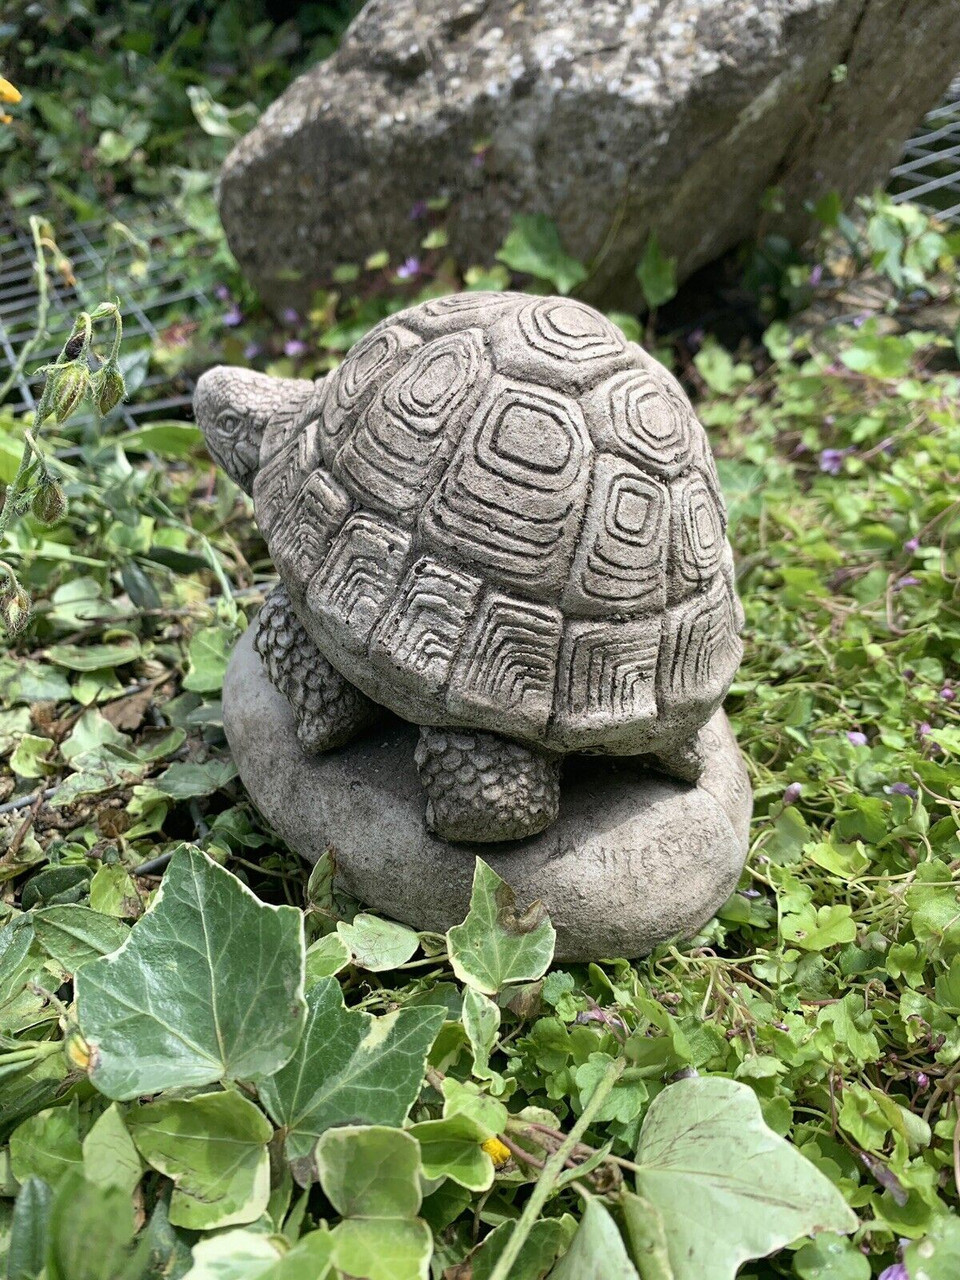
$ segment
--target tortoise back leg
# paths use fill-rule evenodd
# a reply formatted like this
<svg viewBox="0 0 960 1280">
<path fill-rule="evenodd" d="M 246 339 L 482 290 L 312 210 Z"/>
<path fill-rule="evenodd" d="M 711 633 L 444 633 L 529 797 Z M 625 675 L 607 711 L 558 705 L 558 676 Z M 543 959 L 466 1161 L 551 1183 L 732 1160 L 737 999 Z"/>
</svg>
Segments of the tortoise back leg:
<svg viewBox="0 0 960 1280">
<path fill-rule="evenodd" d="M 652 758 L 653 765 L 660 771 L 683 782 L 694 783 L 698 781 L 704 769 L 705 759 L 698 733 L 694 733 L 688 737 L 680 740 L 669 749 L 659 751 Z"/>
<path fill-rule="evenodd" d="M 556 819 L 559 807 L 559 761 L 495 734 L 465 729 L 432 728 L 421 727 L 415 758 L 421 782 L 427 794 L 426 822 L 429 829 L 443 839 L 460 842 L 491 842 L 521 839 L 544 830 Z"/>
<path fill-rule="evenodd" d="M 262 660 L 269 679 L 286 697 L 295 715 L 298 738 L 306 751 L 321 752 L 348 742 L 372 722 L 376 713 L 376 705 L 342 676 L 319 651 L 295 614 L 286 588 L 279 584 L 266 599 L 259 615 L 254 645 Z"/>
</svg>

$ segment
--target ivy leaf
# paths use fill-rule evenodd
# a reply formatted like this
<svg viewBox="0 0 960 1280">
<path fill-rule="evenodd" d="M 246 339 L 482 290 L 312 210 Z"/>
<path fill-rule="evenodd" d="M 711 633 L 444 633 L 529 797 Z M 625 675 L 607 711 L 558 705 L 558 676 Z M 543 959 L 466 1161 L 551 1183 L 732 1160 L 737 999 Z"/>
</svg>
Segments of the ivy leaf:
<svg viewBox="0 0 960 1280">
<path fill-rule="evenodd" d="M 412 1125 L 408 1130 L 420 1143 L 423 1172 L 425 1177 L 432 1179 L 445 1177 L 472 1191 L 485 1191 L 493 1184 L 494 1168 L 491 1157 L 480 1146 L 490 1135 L 474 1118 L 464 1112 Z"/>
<path fill-rule="evenodd" d="M 294 1247 L 284 1253 L 282 1243 L 255 1230 L 235 1229 L 201 1239 L 193 1248 L 193 1264 L 183 1280 L 326 1280 L 333 1275 L 330 1259 L 333 1243 L 330 1232 L 326 1228 L 303 1235 Z"/>
<path fill-rule="evenodd" d="M 48 1184 L 40 1178 L 30 1177 L 22 1185 L 17 1195 L 13 1211 L 6 1264 L 6 1280 L 33 1280 L 41 1271 L 44 1265 L 49 1218 L 53 1194 Z"/>
<path fill-rule="evenodd" d="M 308 948 L 306 954 L 305 985 L 308 990 L 323 978 L 335 976 L 351 962 L 351 952 L 344 940 L 336 933 L 330 933 L 320 938 Z"/>
<path fill-rule="evenodd" d="M 556 225 L 544 214 L 518 215 L 513 218 L 510 231 L 496 257 L 514 271 L 526 273 L 552 284 L 560 294 L 567 294 L 578 284 L 587 278 L 587 272 L 583 265 L 565 252 Z"/>
<path fill-rule="evenodd" d="M 597 1121 L 615 1121 L 626 1125 L 640 1115 L 648 1096 L 648 1091 L 644 1080 L 626 1080 L 619 1079 L 596 1115 Z M 579 1092 L 581 1109 L 585 1106 L 601 1081 L 607 1074 L 613 1059 L 609 1054 L 595 1052 L 590 1054 L 586 1061 L 574 1070 L 574 1078 Z"/>
<path fill-rule="evenodd" d="M 512 1267 L 510 1280 L 540 1280 L 547 1275 L 559 1254 L 568 1248 L 578 1226 L 572 1214 L 565 1214 L 560 1218 L 540 1219 L 534 1223 Z M 502 1223 L 487 1235 L 479 1247 L 469 1256 L 471 1280 L 488 1280 L 515 1227 L 515 1222 L 508 1221 Z"/>
<path fill-rule="evenodd" d="M 12 1132 L 9 1142 L 10 1169 L 17 1181 L 22 1183 L 31 1177 L 41 1178 L 55 1188 L 68 1172 L 82 1168 L 82 1150 L 79 1135 L 78 1104 L 75 1096 L 67 1106 L 52 1107 L 38 1112 L 21 1122 Z"/>
<path fill-rule="evenodd" d="M 195 424 L 173 421 L 155 421 L 117 436 L 115 441 L 128 453 L 154 453 L 164 458 L 187 458 L 202 444 L 203 438 L 200 430 Z"/>
<path fill-rule="evenodd" d="M 482 1142 L 502 1132 L 506 1125 L 508 1117 L 507 1109 L 502 1103 L 480 1091 L 472 1082 L 461 1082 L 449 1076 L 441 1082 L 444 1101 L 443 1114 L 445 1118 L 461 1115 L 469 1116 L 480 1129 Z"/>
<path fill-rule="evenodd" d="M 415 931 L 401 924 L 365 913 L 358 913 L 350 923 L 342 921 L 337 924 L 337 934 L 349 948 L 356 965 L 374 973 L 393 969 L 407 962 L 419 947 L 419 937 Z"/>
<path fill-rule="evenodd" d="M 500 1093 L 503 1089 L 503 1077 L 489 1067 L 489 1059 L 495 1045 L 501 1021 L 501 1012 L 495 1002 L 471 987 L 466 987 L 463 996 L 461 1019 L 473 1057 L 472 1075 L 477 1079 L 490 1081 L 493 1092 Z"/>
<path fill-rule="evenodd" d="M 350 1123 L 401 1126 L 420 1091 L 427 1055 L 443 1022 L 446 1010 L 437 1006 L 421 1006 L 395 1011 L 380 1017 L 345 1008 L 339 983 L 333 978 L 325 978 L 312 987 L 307 995 L 308 1015 L 303 1037 L 289 1063 L 259 1086 L 260 1096 L 273 1121 L 287 1131 L 286 1152 L 298 1181 L 305 1185 L 313 1178 L 312 1155 L 317 1139 L 332 1126 Z"/>
<path fill-rule="evenodd" d="M 612 1217 L 599 1200 L 591 1197 L 587 1202 L 580 1225 L 569 1249 L 551 1273 L 551 1280 L 640 1280 L 637 1270 L 631 1262 L 620 1234 Z"/>
<path fill-rule="evenodd" d="M 448 950 L 452 968 L 461 982 L 485 994 L 493 995 L 509 984 L 539 979 L 547 971 L 553 956 L 556 934 L 543 904 L 536 900 L 521 914 L 517 914 L 515 893 L 487 863 L 477 858 L 469 911 L 463 923 L 453 927 L 447 932 Z"/>
<path fill-rule="evenodd" d="M 128 1117 L 128 1126 L 137 1149 L 149 1165 L 175 1182 L 169 1212 L 171 1224 L 195 1230 L 206 1230 L 255 1221 L 266 1209 L 270 1192 L 270 1172 L 267 1145 L 273 1134 L 272 1127 L 256 1105 L 236 1092 L 228 1091 L 200 1095 L 184 1100 L 163 1100 L 133 1109 Z"/>
<path fill-rule="evenodd" d="M 139 1183 L 143 1170 L 136 1148 L 117 1105 L 112 1103 L 99 1117 L 82 1142 L 84 1176 L 89 1182 L 102 1187 L 118 1187 L 129 1195 Z"/>
<path fill-rule="evenodd" d="M 325 1195 L 343 1219 L 333 1230 L 333 1263 L 342 1273 L 370 1280 L 428 1280 L 433 1238 L 426 1223 L 417 1216 L 421 1202 L 421 1169 L 419 1144 L 408 1132 L 379 1126 L 357 1127 L 351 1126 L 331 1129 L 324 1133 L 317 1144 L 316 1156 L 320 1182 Z"/>
<path fill-rule="evenodd" d="M 802 1236 L 828 1230 L 848 1234 L 858 1223 L 839 1191 L 815 1166 L 765 1125 L 756 1096 L 746 1085 L 716 1077 L 683 1080 L 666 1088 L 653 1100 L 644 1121 L 637 1153 L 637 1189 L 661 1214 L 675 1280 L 732 1280 L 742 1261 L 763 1256 Z"/>
<path fill-rule="evenodd" d="M 785 914 L 782 921 L 782 933 L 784 938 L 793 944 L 809 951 L 822 951 L 829 947 L 853 941 L 857 931 L 850 907 L 845 904 L 824 905 L 815 910 L 812 904 L 807 904 L 796 914 Z"/>
<path fill-rule="evenodd" d="M 636 267 L 636 275 L 641 287 L 646 305 L 652 310 L 671 300 L 677 293 L 676 258 L 664 255 L 660 248 L 656 235 L 651 233 L 640 261 Z"/>
<path fill-rule="evenodd" d="M 122 643 L 79 645 L 62 644 L 49 647 L 45 652 L 46 658 L 55 665 L 79 672 L 97 671 L 127 664 L 141 658 L 141 646 L 139 640 L 130 633 Z"/>
<path fill-rule="evenodd" d="M 193 635 L 188 647 L 189 669 L 183 681 L 184 688 L 199 693 L 219 693 L 236 636 L 232 630 L 224 627 L 209 627 L 200 630 Z"/>
<path fill-rule="evenodd" d="M 638 1267 L 642 1280 L 676 1280 L 674 1271 L 670 1263 L 668 1246 L 662 1218 L 655 1206 L 640 1196 L 624 1191 L 619 1200 L 632 1255 Z"/>
<path fill-rule="evenodd" d="M 181 761 L 173 763 L 157 778 L 152 780 L 151 786 L 157 791 L 176 800 L 182 800 L 204 797 L 212 794 L 225 786 L 237 776 L 238 770 L 232 759 L 220 757 L 200 762 Z"/>
<path fill-rule="evenodd" d="M 954 1280 L 960 1272 L 960 1220 L 955 1214 L 940 1214 L 933 1218 L 929 1229 L 922 1239 L 911 1242 L 904 1251 L 904 1262 L 910 1280 Z"/>
<path fill-rule="evenodd" d="M 831 1233 L 824 1233 L 802 1246 L 793 1257 L 793 1268 L 799 1280 L 870 1280 L 872 1273 L 870 1262 L 848 1238 Z"/>
<path fill-rule="evenodd" d="M 89 1077 L 102 1094 L 121 1101 L 167 1089 L 231 1079 L 255 1080 L 272 1073 L 289 1061 L 300 1039 L 306 1011 L 303 996 L 304 948 L 301 912 L 292 907 L 264 905 L 237 879 L 194 848 L 183 846 L 175 853 L 154 901 L 118 951 L 82 966 L 76 978 L 79 1025 L 90 1049 Z"/>
<path fill-rule="evenodd" d="M 70 973 L 74 973 L 86 962 L 116 950 L 127 938 L 130 929 L 112 918 L 88 907 L 76 904 L 64 904 L 36 910 L 32 917 L 37 939 L 47 952 Z"/>
<path fill-rule="evenodd" d="M 128 1193 L 117 1188 L 99 1188 L 86 1181 L 77 1171 L 62 1180 L 52 1205 L 49 1217 L 45 1280 L 102 1280 L 106 1277 L 122 1276 L 131 1254 L 135 1231 L 133 1204 Z"/>
</svg>

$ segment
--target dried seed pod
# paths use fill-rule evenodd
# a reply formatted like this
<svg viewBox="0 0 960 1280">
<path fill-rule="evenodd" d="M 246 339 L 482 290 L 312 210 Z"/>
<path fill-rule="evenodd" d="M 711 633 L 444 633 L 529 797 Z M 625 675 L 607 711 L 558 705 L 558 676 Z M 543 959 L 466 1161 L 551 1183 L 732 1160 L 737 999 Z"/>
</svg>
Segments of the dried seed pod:
<svg viewBox="0 0 960 1280">
<path fill-rule="evenodd" d="M 126 396 L 126 390 L 124 381 L 121 371 L 115 361 L 111 361 L 94 377 L 94 390 L 97 406 L 101 415 L 106 415 Z"/>
<path fill-rule="evenodd" d="M 4 628 L 10 637 L 16 637 L 24 630 L 29 620 L 32 608 L 32 601 L 30 596 L 18 583 L 13 591 L 0 600 L 0 619 Z"/>
<path fill-rule="evenodd" d="M 73 413 L 90 387 L 90 375 L 87 369 L 78 364 L 73 364 L 64 367 L 58 377 L 54 392 L 54 409 L 57 422 L 62 423 Z"/>
<path fill-rule="evenodd" d="M 31 501 L 31 512 L 38 521 L 45 525 L 52 525 L 62 519 L 66 512 L 66 500 L 64 492 L 59 483 L 50 479 L 46 479 L 35 492 Z"/>
</svg>

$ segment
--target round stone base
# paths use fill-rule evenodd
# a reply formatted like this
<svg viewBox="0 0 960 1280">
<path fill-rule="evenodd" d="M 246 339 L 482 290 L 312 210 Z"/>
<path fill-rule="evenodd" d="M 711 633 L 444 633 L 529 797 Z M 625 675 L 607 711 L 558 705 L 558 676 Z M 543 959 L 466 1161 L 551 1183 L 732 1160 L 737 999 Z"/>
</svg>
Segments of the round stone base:
<svg viewBox="0 0 960 1280">
<path fill-rule="evenodd" d="M 239 640 L 224 680 L 223 723 L 242 780 L 258 809 L 289 846 L 313 862 L 329 847 L 334 853 L 340 886 L 358 900 L 417 929 L 444 932 L 467 914 L 476 855 L 482 857 L 512 886 L 521 909 L 535 899 L 544 901 L 557 932 L 556 959 L 570 961 L 642 956 L 663 940 L 693 935 L 735 889 L 746 855 L 752 799 L 745 766 L 725 715 L 720 711 L 700 733 L 708 762 L 698 785 L 683 784 L 651 773 L 629 758 L 571 757 L 565 761 L 559 819 L 536 838 L 505 844 L 457 845 L 433 837 L 424 826 L 425 799 L 413 761 L 418 729 L 385 713 L 381 724 L 348 746 L 320 755 L 306 755 L 297 740 L 292 712 L 283 696 L 269 683 L 252 643 L 252 628 Z"/>
</svg>

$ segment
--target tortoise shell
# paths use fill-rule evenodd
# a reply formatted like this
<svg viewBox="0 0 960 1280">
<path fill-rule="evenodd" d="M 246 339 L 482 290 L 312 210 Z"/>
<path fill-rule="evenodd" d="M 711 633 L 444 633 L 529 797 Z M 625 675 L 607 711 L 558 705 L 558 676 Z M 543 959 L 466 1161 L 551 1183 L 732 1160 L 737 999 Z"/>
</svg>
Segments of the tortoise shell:
<svg viewBox="0 0 960 1280">
<path fill-rule="evenodd" d="M 708 441 L 676 379 L 597 311 L 571 299 L 477 292 L 434 299 L 399 313 L 375 327 L 317 388 L 298 418 L 275 421 L 263 438 L 254 493 L 255 515 L 302 622 L 329 660 L 367 694 L 410 721 L 489 729 L 557 751 L 646 752 L 704 724 L 722 700 L 741 658 L 740 609 L 735 593 L 724 506 Z"/>
</svg>

